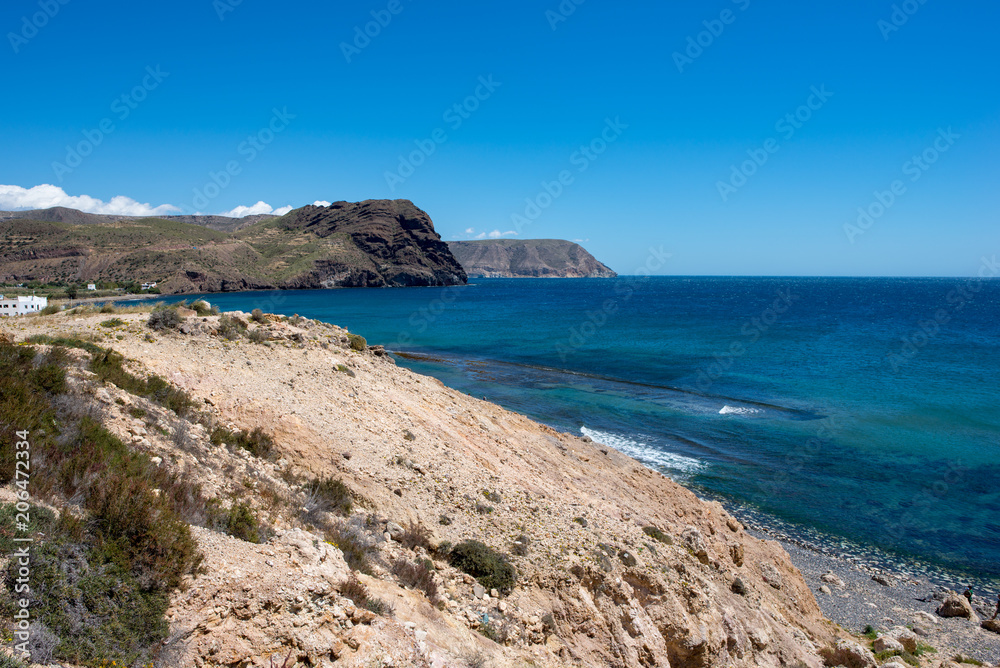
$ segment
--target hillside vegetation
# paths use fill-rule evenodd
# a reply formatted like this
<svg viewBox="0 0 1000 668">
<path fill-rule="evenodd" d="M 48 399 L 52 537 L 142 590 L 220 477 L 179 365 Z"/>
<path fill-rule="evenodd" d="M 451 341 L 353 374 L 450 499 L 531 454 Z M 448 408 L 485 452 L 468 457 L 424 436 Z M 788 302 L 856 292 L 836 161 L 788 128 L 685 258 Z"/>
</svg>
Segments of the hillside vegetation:
<svg viewBox="0 0 1000 668">
<path fill-rule="evenodd" d="M 279 218 L 265 218 L 230 233 L 176 219 L 148 218 L 116 220 L 78 218 L 81 222 L 71 223 L 19 217 L 0 220 L 0 283 L 114 282 L 120 284 L 155 281 L 164 293 L 209 292 L 281 288 L 375 287 L 464 284 L 466 276 L 436 232 L 428 215 L 406 200 L 371 200 L 359 203 L 338 202 L 328 207 L 307 206 Z"/>
</svg>

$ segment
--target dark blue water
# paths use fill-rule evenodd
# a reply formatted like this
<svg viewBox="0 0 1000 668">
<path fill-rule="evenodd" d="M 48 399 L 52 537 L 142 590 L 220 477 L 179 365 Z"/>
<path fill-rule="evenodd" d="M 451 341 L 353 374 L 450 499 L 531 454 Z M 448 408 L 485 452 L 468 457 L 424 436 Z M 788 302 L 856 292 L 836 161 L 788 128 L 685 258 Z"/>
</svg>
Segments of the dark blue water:
<svg viewBox="0 0 1000 668">
<path fill-rule="evenodd" d="M 295 313 L 336 323 L 403 354 L 398 363 L 567 431 L 587 434 L 634 456 L 704 495 L 722 497 L 739 513 L 768 518 L 803 537 L 951 581 L 1000 580 L 1000 281 L 959 279 L 625 278 L 613 280 L 478 280 L 468 287 L 420 289 L 305 291 L 208 295 L 221 308 Z"/>
</svg>

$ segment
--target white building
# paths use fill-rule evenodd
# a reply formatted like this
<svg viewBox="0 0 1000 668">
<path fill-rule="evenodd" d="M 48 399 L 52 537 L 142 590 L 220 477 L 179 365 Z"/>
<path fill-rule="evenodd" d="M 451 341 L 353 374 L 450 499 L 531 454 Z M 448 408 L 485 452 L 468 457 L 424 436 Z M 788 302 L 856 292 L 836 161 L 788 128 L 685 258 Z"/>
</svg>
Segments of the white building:
<svg viewBox="0 0 1000 668">
<path fill-rule="evenodd" d="M 96 284 L 92 283 L 89 283 L 87 286 L 87 290 L 90 291 L 95 291 L 96 289 Z"/>
<path fill-rule="evenodd" d="M 21 296 L 6 298 L 0 294 L 0 316 L 10 316 L 23 315 L 40 311 L 47 306 L 47 297 L 25 296 Z"/>
<path fill-rule="evenodd" d="M 147 282 L 142 284 L 141 289 L 146 290 L 154 288 L 157 286 L 157 282 Z"/>
</svg>

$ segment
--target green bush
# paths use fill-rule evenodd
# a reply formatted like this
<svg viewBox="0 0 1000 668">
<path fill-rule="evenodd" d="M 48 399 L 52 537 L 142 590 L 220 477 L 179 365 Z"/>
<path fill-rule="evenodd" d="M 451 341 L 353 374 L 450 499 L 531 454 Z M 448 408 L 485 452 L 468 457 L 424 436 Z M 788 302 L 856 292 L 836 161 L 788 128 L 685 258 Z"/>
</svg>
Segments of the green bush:
<svg viewBox="0 0 1000 668">
<path fill-rule="evenodd" d="M 116 312 L 114 305 L 110 302 L 101 305 L 100 312 L 104 314 L 112 314 Z"/>
<path fill-rule="evenodd" d="M 252 343 L 263 343 L 269 340 L 269 336 L 267 331 L 261 327 L 258 327 L 248 332 L 247 337 Z"/>
<path fill-rule="evenodd" d="M 75 338 L 61 337 L 52 337 L 48 335 L 40 334 L 29 336 L 27 342 L 35 344 L 40 344 L 81 349 L 93 354 L 101 353 L 104 350 L 98 346 L 93 342 Z"/>
<path fill-rule="evenodd" d="M 237 440 L 237 446 L 247 451 L 253 456 L 261 458 L 268 458 L 273 454 L 274 448 L 274 443 L 273 438 L 258 427 L 249 432 L 239 432 Z"/>
<path fill-rule="evenodd" d="M 212 310 L 210 305 L 206 301 L 202 300 L 197 300 L 190 305 L 190 309 L 194 310 L 199 317 L 204 317 L 212 314 Z"/>
<path fill-rule="evenodd" d="M 51 315 L 58 313 L 62 310 L 61 306 L 56 304 L 49 304 L 44 308 L 40 311 L 40 315 L 46 316 Z"/>
<path fill-rule="evenodd" d="M 30 432 L 32 448 L 44 448 L 46 441 L 55 430 L 54 425 L 55 416 L 50 404 L 50 394 L 55 394 L 65 390 L 65 373 L 60 365 L 62 359 L 55 350 L 42 357 L 42 363 L 35 367 L 36 349 L 30 346 L 15 346 L 9 337 L 0 334 L 0 431 L 7 440 L 0 450 L 0 484 L 5 484 L 14 478 L 16 455 L 12 440 L 17 430 L 26 430 Z"/>
<path fill-rule="evenodd" d="M 100 323 L 100 327 L 109 328 L 119 327 L 127 324 L 119 318 L 113 318 Z"/>
<path fill-rule="evenodd" d="M 168 603 L 165 593 L 143 587 L 131 572 L 103 559 L 99 549 L 61 539 L 35 544 L 32 555 L 32 597 L 38 617 L 57 639 L 52 655 L 57 659 L 87 666 L 100 666 L 102 661 L 115 661 L 122 667 L 149 660 L 151 648 L 167 637 L 168 625 L 164 618 Z M 16 567 L 12 564 L 8 569 L 8 583 L 14 582 Z"/>
<path fill-rule="evenodd" d="M 215 426 L 210 433 L 210 442 L 216 445 L 225 445 L 244 449 L 254 456 L 262 458 L 268 458 L 274 453 L 274 442 L 272 437 L 258 427 L 249 432 L 243 431 L 234 432 L 220 426 Z"/>
<path fill-rule="evenodd" d="M 466 540 L 453 547 L 449 555 L 449 561 L 453 566 L 477 579 L 487 589 L 496 589 L 502 593 L 509 593 L 516 581 L 516 572 L 505 556 L 481 542 L 474 540 Z"/>
<path fill-rule="evenodd" d="M 228 340 L 236 340 L 241 338 L 246 334 L 247 328 L 242 322 L 237 319 L 227 315 L 221 315 L 217 331 L 219 336 Z"/>
<path fill-rule="evenodd" d="M 146 457 L 131 452 L 112 434 L 88 418 L 81 422 L 81 448 L 89 448 L 106 455 L 90 467 L 106 465 L 100 484 L 91 484 L 85 505 L 90 511 L 91 528 L 103 553 L 109 560 L 134 573 L 143 587 L 165 591 L 176 588 L 185 574 L 193 572 L 201 558 L 188 524 L 180 519 L 168 494 L 154 493 L 149 476 L 151 465 Z"/>
<path fill-rule="evenodd" d="M 340 479 L 324 478 L 315 480 L 307 485 L 307 493 L 316 501 L 322 502 L 322 511 L 336 512 L 342 515 L 349 515 L 352 509 L 352 492 Z"/>
<path fill-rule="evenodd" d="M 147 321 L 147 326 L 153 330 L 164 331 L 175 329 L 181 324 L 182 319 L 178 313 L 177 309 L 164 306 L 159 306 L 152 311 Z"/>
<path fill-rule="evenodd" d="M 253 543 L 261 543 L 261 527 L 256 515 L 251 507 L 243 502 L 232 506 L 227 515 L 225 529 L 226 533 L 242 540 Z"/>
<path fill-rule="evenodd" d="M 124 356 L 111 349 L 98 349 L 98 353 L 93 354 L 89 368 L 103 381 L 109 382 L 132 394 L 150 398 L 179 415 L 187 415 L 197 403 L 184 391 L 175 387 L 153 373 L 146 379 L 142 379 L 128 372 L 124 366 Z"/>
<path fill-rule="evenodd" d="M 365 350 L 367 346 L 367 342 L 365 338 L 359 335 L 355 334 L 348 334 L 349 344 L 350 348 L 356 351 L 361 352 Z"/>
<path fill-rule="evenodd" d="M 255 322 L 261 324 L 268 322 L 268 320 L 262 310 L 256 307 L 251 313 L 251 319 Z"/>
</svg>

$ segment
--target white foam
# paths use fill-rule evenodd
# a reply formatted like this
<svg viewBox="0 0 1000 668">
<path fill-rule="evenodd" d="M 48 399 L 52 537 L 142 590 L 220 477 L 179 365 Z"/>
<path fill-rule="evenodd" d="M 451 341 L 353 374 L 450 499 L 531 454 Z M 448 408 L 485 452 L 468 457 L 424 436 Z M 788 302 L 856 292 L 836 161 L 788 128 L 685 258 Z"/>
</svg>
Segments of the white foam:
<svg viewBox="0 0 1000 668">
<path fill-rule="evenodd" d="M 762 409 L 743 407 L 733 407 L 726 404 L 719 412 L 719 414 L 726 415 L 732 414 L 739 415 L 753 415 L 763 413 Z"/>
<path fill-rule="evenodd" d="M 649 445 L 626 437 L 587 428 L 581 427 L 581 432 L 596 442 L 606 445 L 643 463 L 658 470 L 669 470 L 685 476 L 690 476 L 704 469 L 706 465 L 702 462 L 696 459 L 660 450 Z"/>
</svg>

